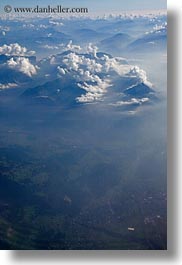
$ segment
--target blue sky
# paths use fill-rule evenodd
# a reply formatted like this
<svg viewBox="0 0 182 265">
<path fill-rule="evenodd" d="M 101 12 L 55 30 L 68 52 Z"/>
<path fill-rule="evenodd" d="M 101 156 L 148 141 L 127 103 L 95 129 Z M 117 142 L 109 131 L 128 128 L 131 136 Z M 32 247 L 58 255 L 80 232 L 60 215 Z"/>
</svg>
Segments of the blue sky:
<svg viewBox="0 0 182 265">
<path fill-rule="evenodd" d="M 146 10 L 157 9 L 166 9 L 167 4 L 167 0 L 99 0 L 46 0 L 30 0 L 26 2 L 24 1 L 26 0 L 1 0 L 0 2 L 0 6 L 1 10 L 3 9 L 4 5 L 12 5 L 12 7 L 33 7 L 37 5 L 37 4 L 42 7 L 46 7 L 48 5 L 54 6 L 58 5 L 58 4 L 63 6 L 64 7 L 85 7 L 89 8 L 90 11 L 105 11 L 103 12 L 109 11 L 130 10 L 143 10 L 148 9 Z"/>
</svg>

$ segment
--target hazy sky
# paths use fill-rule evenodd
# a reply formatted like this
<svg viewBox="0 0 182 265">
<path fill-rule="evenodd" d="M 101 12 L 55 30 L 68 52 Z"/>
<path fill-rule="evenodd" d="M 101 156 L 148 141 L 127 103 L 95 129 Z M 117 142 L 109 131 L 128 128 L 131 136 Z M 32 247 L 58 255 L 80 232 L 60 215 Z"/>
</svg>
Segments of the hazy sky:
<svg viewBox="0 0 182 265">
<path fill-rule="evenodd" d="M 166 9 L 167 4 L 167 0 L 30 0 L 26 2 L 24 1 L 26 0 L 0 0 L 0 7 L 3 11 L 3 7 L 8 4 L 8 5 L 12 5 L 12 7 L 27 7 L 25 6 L 32 7 L 38 5 L 41 7 L 45 7 L 48 5 L 54 6 L 58 5 L 62 5 L 64 7 L 85 7 L 89 8 L 90 11 L 96 11 L 94 12 L 101 11 L 109 11 L 130 10 L 141 10 L 145 9 L 149 10 L 154 9 Z"/>
</svg>

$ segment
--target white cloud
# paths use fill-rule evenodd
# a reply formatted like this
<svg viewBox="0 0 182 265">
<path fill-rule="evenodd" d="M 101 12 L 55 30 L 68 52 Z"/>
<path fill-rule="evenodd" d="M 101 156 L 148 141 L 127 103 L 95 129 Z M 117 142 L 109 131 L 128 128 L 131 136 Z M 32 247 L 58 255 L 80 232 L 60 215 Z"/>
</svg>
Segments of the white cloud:
<svg viewBox="0 0 182 265">
<path fill-rule="evenodd" d="M 53 44 L 53 46 L 49 45 L 43 45 L 42 48 L 53 50 L 58 49 L 60 48 L 58 46 L 54 46 Z"/>
<path fill-rule="evenodd" d="M 2 84 L 0 82 L 0 90 L 8 89 L 17 87 L 17 84 L 16 83 L 12 83 Z"/>
<path fill-rule="evenodd" d="M 123 76 L 129 72 L 131 67 L 131 66 L 127 64 L 123 64 L 123 62 L 122 64 L 123 58 L 110 58 L 106 55 L 104 55 L 103 59 L 104 63 L 104 67 L 106 72 L 115 71 L 118 75 Z"/>
<path fill-rule="evenodd" d="M 58 75 L 64 75 L 71 72 L 72 76 L 76 79 L 78 86 L 86 91 L 86 94 L 80 96 L 75 99 L 79 102 L 92 102 L 97 100 L 101 100 L 103 95 L 106 93 L 108 88 L 115 82 L 115 78 L 124 77 L 130 78 L 133 82 L 133 87 L 139 83 L 144 83 L 149 86 L 153 85 L 147 80 L 147 76 L 145 71 L 141 69 L 137 66 L 129 65 L 124 58 L 119 57 L 113 58 L 105 54 L 102 57 L 98 58 L 97 55 L 98 48 L 90 43 L 85 49 L 81 49 L 80 53 L 72 51 L 69 53 L 63 56 L 63 59 L 61 59 L 61 65 L 57 66 Z M 54 64 L 58 63 L 54 58 Z M 88 56 L 88 54 L 92 54 L 94 56 Z M 82 53 L 86 50 L 87 54 Z M 70 46 L 74 45 L 70 42 Z M 133 104 L 132 100 L 130 104 Z M 53 60 L 53 56 L 51 60 Z"/>
<path fill-rule="evenodd" d="M 131 105 L 139 104 L 137 105 L 143 105 L 141 104 L 145 103 L 149 101 L 149 98 L 140 98 L 142 99 L 131 98 L 131 100 L 125 101 L 118 101 L 115 103 L 109 104 L 117 107 Z"/>
<path fill-rule="evenodd" d="M 158 34 L 162 32 L 166 32 L 167 30 L 167 22 L 165 22 L 159 25 L 160 24 L 157 24 L 155 25 L 151 31 L 144 33 L 147 34 Z"/>
<path fill-rule="evenodd" d="M 92 103 L 92 102 L 100 100 L 102 96 L 102 94 L 97 93 L 93 93 L 89 92 L 87 93 L 85 94 L 87 95 L 81 95 L 81 96 L 76 98 L 77 102 L 82 103 Z"/>
<path fill-rule="evenodd" d="M 61 26 L 65 25 L 61 22 L 50 20 L 49 23 L 50 24 L 57 26 Z"/>
<path fill-rule="evenodd" d="M 97 57 L 98 47 L 90 43 L 89 44 L 87 48 L 87 52 L 90 53 L 92 53 L 96 59 Z"/>
<path fill-rule="evenodd" d="M 86 82 L 83 84 L 79 84 L 77 85 L 88 92 L 84 95 L 80 95 L 82 96 L 76 98 L 77 102 L 86 103 L 90 103 L 97 100 L 101 100 L 101 99 L 106 92 L 107 92 L 107 88 L 111 86 L 110 81 L 108 80 L 103 80 L 99 79 L 95 85 L 87 84 Z"/>
<path fill-rule="evenodd" d="M 71 39 L 70 41 L 67 45 L 64 50 L 67 51 L 68 50 L 78 52 L 76 51 L 81 51 L 82 47 L 81 49 L 81 46 L 77 45 L 74 45 Z"/>
<path fill-rule="evenodd" d="M 18 44 L 18 43 L 14 43 L 9 45 L 4 44 L 4 45 L 0 47 L 0 54 L 10 55 L 15 56 L 27 56 L 25 55 L 29 56 L 34 54 L 36 52 L 32 51 L 28 51 L 26 47 L 23 47 Z"/>
<path fill-rule="evenodd" d="M 159 32 L 157 31 L 161 32 L 161 30 L 166 30 L 167 28 L 167 22 L 162 23 L 164 24 L 158 25 L 156 24 L 153 28 L 154 32 Z"/>
<path fill-rule="evenodd" d="M 81 57 L 78 55 L 72 52 L 73 53 L 68 54 L 63 61 L 63 63 L 65 63 L 68 69 L 71 70 L 78 71 L 79 67 L 79 65 L 81 62 Z"/>
<path fill-rule="evenodd" d="M 73 52 L 71 52 L 63 59 L 63 63 L 66 65 L 66 69 L 70 71 L 74 71 L 76 72 L 75 77 L 78 82 L 78 86 L 83 89 L 87 92 L 86 94 L 76 98 L 77 102 L 92 102 L 96 100 L 100 100 L 103 95 L 107 92 L 107 88 L 111 85 L 109 80 L 105 78 L 101 79 L 98 75 L 98 73 L 101 73 L 103 68 L 101 64 L 94 59 L 91 59 L 84 56 L 86 55 L 77 54 Z M 66 74 L 65 70 L 61 67 L 58 68 L 58 69 L 61 74 Z"/>
<path fill-rule="evenodd" d="M 145 71 L 141 69 L 137 66 L 132 66 L 128 74 L 131 77 L 137 78 L 139 83 L 143 83 L 150 87 L 152 87 L 152 83 L 151 83 L 147 80 L 147 76 Z"/>
<path fill-rule="evenodd" d="M 16 57 L 18 58 L 11 58 L 11 59 L 7 61 L 7 65 L 9 68 L 17 70 L 31 77 L 31 76 L 36 74 L 37 72 L 38 67 L 33 65 L 34 64 L 31 64 L 28 58 L 20 57 Z"/>
<path fill-rule="evenodd" d="M 65 75 L 67 71 L 67 70 L 59 66 L 57 68 L 59 73 L 57 74 L 60 75 L 58 74 Z"/>
</svg>

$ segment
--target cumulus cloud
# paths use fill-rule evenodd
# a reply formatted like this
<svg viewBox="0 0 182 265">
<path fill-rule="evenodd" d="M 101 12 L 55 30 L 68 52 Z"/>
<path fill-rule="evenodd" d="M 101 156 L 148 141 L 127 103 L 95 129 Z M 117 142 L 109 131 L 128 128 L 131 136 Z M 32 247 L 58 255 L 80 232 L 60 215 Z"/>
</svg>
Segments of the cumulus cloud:
<svg viewBox="0 0 182 265">
<path fill-rule="evenodd" d="M 77 45 L 74 45 L 71 39 L 70 41 L 66 46 L 64 50 L 67 51 L 68 50 L 77 52 L 75 51 L 81 51 L 82 50 L 81 46 Z"/>
<path fill-rule="evenodd" d="M 147 80 L 147 76 L 145 71 L 141 69 L 137 66 L 133 66 L 133 68 L 132 66 L 128 74 L 131 77 L 133 77 L 138 79 L 138 83 L 143 83 L 150 87 L 152 87 L 152 83 L 151 83 Z"/>
<path fill-rule="evenodd" d="M 77 102 L 82 103 L 92 103 L 92 102 L 100 100 L 102 96 L 102 94 L 97 93 L 93 93 L 89 92 L 85 95 L 81 95 L 81 96 L 76 98 Z"/>
<path fill-rule="evenodd" d="M 75 99 L 79 102 L 91 102 L 99 100 L 102 100 L 103 95 L 106 93 L 108 88 L 114 84 L 116 78 L 125 77 L 129 78 L 133 81 L 133 85 L 136 85 L 140 83 L 143 83 L 149 86 L 153 85 L 148 81 L 147 76 L 145 71 L 141 69 L 137 66 L 129 65 L 124 58 L 116 57 L 114 58 L 105 54 L 102 56 L 97 57 L 98 48 L 90 44 L 83 49 L 77 47 L 80 52 L 74 52 L 75 46 L 71 42 L 66 46 L 71 46 L 68 48 L 74 48 L 67 54 L 65 54 L 61 60 L 61 65 L 57 66 L 58 73 L 58 77 L 69 73 L 76 79 L 78 86 L 86 91 L 86 93 Z M 51 65 L 52 64 L 58 63 L 53 56 L 50 61 Z M 83 53 L 84 50 L 87 53 Z M 134 103 L 131 101 L 132 105 Z"/>
<path fill-rule="evenodd" d="M 93 56 L 93 57 L 97 58 L 98 47 L 94 45 L 91 43 L 90 43 L 85 47 L 84 48 L 79 45 L 77 45 L 73 44 L 73 42 L 71 39 L 68 44 L 65 46 L 64 50 L 66 51 L 70 50 L 68 51 L 79 52 L 85 52 L 89 54 L 92 54 Z"/>
<path fill-rule="evenodd" d="M 102 70 L 102 65 L 94 60 L 94 59 L 87 58 L 83 55 L 79 55 L 75 53 L 71 53 L 67 55 L 63 61 L 66 65 L 69 68 L 67 69 L 78 71 L 78 70 L 80 66 L 83 67 L 85 66 L 89 71 L 94 72 L 101 72 Z"/>
<path fill-rule="evenodd" d="M 123 62 L 122 64 L 123 58 L 109 58 L 109 56 L 105 55 L 104 55 L 103 59 L 104 63 L 104 67 L 106 72 L 115 71 L 118 75 L 123 76 L 129 72 L 131 67 L 127 64 L 123 64 Z"/>
<path fill-rule="evenodd" d="M 35 75 L 37 72 L 38 67 L 33 65 L 34 64 L 31 64 L 28 58 L 20 57 L 16 57 L 18 58 L 11 58 L 11 59 L 7 61 L 7 64 L 8 68 L 14 69 L 23 73 L 30 77 L 33 75 Z"/>
<path fill-rule="evenodd" d="M 87 48 L 87 52 L 90 53 L 92 53 L 96 59 L 97 55 L 98 49 L 98 47 L 90 43 L 89 44 Z"/>
<path fill-rule="evenodd" d="M 86 91 L 88 92 L 84 95 L 80 95 L 82 96 L 76 98 L 77 102 L 86 103 L 90 103 L 97 100 L 101 100 L 101 99 L 106 92 L 107 92 L 107 88 L 111 86 L 110 81 L 108 80 L 103 80 L 99 79 L 96 83 L 95 85 L 89 84 L 88 85 L 85 81 L 84 84 L 79 84 L 77 85 Z"/>
<path fill-rule="evenodd" d="M 78 82 L 78 86 L 86 91 L 87 93 L 76 98 L 77 102 L 92 102 L 96 100 L 100 100 L 103 95 L 107 92 L 107 88 L 110 86 L 110 82 L 108 79 L 99 77 L 98 73 L 102 73 L 102 64 L 99 63 L 94 59 L 87 58 L 85 55 L 77 54 L 73 52 L 72 52 L 65 56 L 66 57 L 62 60 L 68 70 L 76 72 L 75 75 L 74 75 Z M 58 68 L 60 74 L 64 74 L 67 72 L 61 67 Z M 92 53 L 95 53 L 94 49 Z"/>
<path fill-rule="evenodd" d="M 15 43 L 8 45 L 4 44 L 4 45 L 0 47 L 0 54 L 4 54 L 10 56 L 27 56 L 25 55 L 29 56 L 34 54 L 36 52 L 32 51 L 28 51 L 26 47 L 23 47 L 17 43 Z"/>
<path fill-rule="evenodd" d="M 68 54 L 63 61 L 63 63 L 65 63 L 68 69 L 71 70 L 78 71 L 80 63 L 81 63 L 81 57 L 78 55 L 72 52 L 73 53 Z"/>
</svg>

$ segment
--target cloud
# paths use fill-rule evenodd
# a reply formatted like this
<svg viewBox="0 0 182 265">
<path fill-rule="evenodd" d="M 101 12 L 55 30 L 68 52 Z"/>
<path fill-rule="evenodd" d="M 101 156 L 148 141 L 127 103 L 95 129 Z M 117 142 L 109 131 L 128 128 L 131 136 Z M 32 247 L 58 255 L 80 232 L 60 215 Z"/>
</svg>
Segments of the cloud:
<svg viewBox="0 0 182 265">
<path fill-rule="evenodd" d="M 85 71 L 82 69 L 80 69 L 79 72 L 80 74 L 79 79 L 82 81 L 86 81 L 94 83 L 96 82 L 96 83 L 100 84 L 102 81 L 98 75 L 94 74 L 93 74 L 87 70 Z"/>
<path fill-rule="evenodd" d="M 94 59 L 86 58 L 85 55 L 80 55 L 75 53 L 71 53 L 67 55 L 63 61 L 65 63 L 69 70 L 73 70 L 78 71 L 79 67 L 85 67 L 90 71 L 93 73 L 94 72 L 101 72 L 102 70 L 102 66 L 101 64 L 96 62 Z"/>
<path fill-rule="evenodd" d="M 16 57 L 18 58 L 11 58 L 11 59 L 7 61 L 7 66 L 12 69 L 19 71 L 25 74 L 30 77 L 33 75 L 35 75 L 37 72 L 38 67 L 31 64 L 28 58 L 20 57 Z"/>
<path fill-rule="evenodd" d="M 89 92 L 85 95 L 81 95 L 81 96 L 76 98 L 77 102 L 82 103 L 92 103 L 92 102 L 100 100 L 102 96 L 102 94 L 97 93 L 93 93 Z"/>
<path fill-rule="evenodd" d="M 96 59 L 97 57 L 98 47 L 94 45 L 91 43 L 89 43 L 86 47 L 82 48 L 80 45 L 76 45 L 72 43 L 74 42 L 71 40 L 70 41 L 66 46 L 64 49 L 66 51 L 70 50 L 68 51 L 78 52 L 85 52 L 89 54 L 92 54 Z"/>
<path fill-rule="evenodd" d="M 138 83 L 143 83 L 148 86 L 151 87 L 152 87 L 152 83 L 151 83 L 147 80 L 147 76 L 145 71 L 141 69 L 137 66 L 132 66 L 128 74 L 128 76 L 136 78 Z"/>
<path fill-rule="evenodd" d="M 28 51 L 26 47 L 23 47 L 18 44 L 18 43 L 14 43 L 9 45 L 4 44 L 4 45 L 0 47 L 0 54 L 4 54 L 8 56 L 27 56 L 25 55 L 30 56 L 32 55 L 36 52 L 32 51 Z"/>
<path fill-rule="evenodd" d="M 107 88 L 111 86 L 110 81 L 108 80 L 101 80 L 101 79 L 97 81 L 95 85 L 89 84 L 88 85 L 85 81 L 84 84 L 79 84 L 78 82 L 78 86 L 88 92 L 84 95 L 80 95 L 82 96 L 76 98 L 76 101 L 82 103 L 90 103 L 97 100 L 101 100 L 101 99 L 106 92 L 107 92 Z"/>
<path fill-rule="evenodd" d="M 123 63 L 123 58 L 109 58 L 109 56 L 105 55 L 104 55 L 103 59 L 104 63 L 104 67 L 106 72 L 115 71 L 118 75 L 123 76 L 129 72 L 131 67 L 131 66 L 127 64 L 123 64 L 122 61 Z"/>
<path fill-rule="evenodd" d="M 60 73 L 60 75 L 65 75 L 67 71 L 67 70 L 59 66 L 57 67 L 58 73 L 58 77 Z"/>
<path fill-rule="evenodd" d="M 99 77 L 98 74 L 102 72 L 102 65 L 99 63 L 94 59 L 87 58 L 86 56 L 81 54 L 77 54 L 73 52 L 70 53 L 64 57 L 63 62 L 65 66 L 64 70 L 62 67 L 58 67 L 58 69 L 59 73 L 64 74 L 66 73 L 65 68 L 72 71 L 76 72 L 74 75 L 76 79 L 78 82 L 78 86 L 86 91 L 87 93 L 76 98 L 77 102 L 92 102 L 96 100 L 100 100 L 103 95 L 107 92 L 107 88 L 110 86 L 110 82 L 108 79 Z M 95 48 L 91 51 L 95 54 Z"/>
<path fill-rule="evenodd" d="M 77 45 L 74 45 L 71 39 L 70 41 L 67 45 L 64 50 L 67 51 L 68 50 L 77 52 L 75 51 L 81 51 L 82 50 L 81 46 Z"/>
<path fill-rule="evenodd" d="M 63 63 L 65 63 L 68 69 L 71 70 L 78 71 L 79 67 L 79 64 L 81 64 L 81 57 L 78 55 L 72 52 L 73 53 L 68 54 L 63 61 Z"/>
<path fill-rule="evenodd" d="M 15 83 L 10 83 L 4 84 L 0 83 L 0 90 L 8 89 L 17 87 L 17 84 Z"/>
<path fill-rule="evenodd" d="M 50 20 L 49 23 L 50 24 L 54 26 L 61 26 L 65 25 L 61 22 Z"/>
<path fill-rule="evenodd" d="M 42 48 L 53 50 L 61 48 L 58 46 L 51 45 L 53 46 L 49 45 L 43 45 Z"/>
<path fill-rule="evenodd" d="M 145 103 L 149 101 L 149 98 L 140 98 L 142 99 L 131 98 L 131 100 L 125 101 L 118 101 L 115 103 L 113 103 L 109 104 L 117 107 L 123 106 L 136 105 L 136 104 L 139 105 L 143 105 L 141 104 Z"/>
<path fill-rule="evenodd" d="M 97 57 L 97 55 L 98 47 L 90 43 L 89 44 L 87 48 L 87 52 L 90 53 L 92 53 L 96 59 Z"/>
<path fill-rule="evenodd" d="M 63 58 L 59 59 L 61 64 L 57 67 L 58 73 L 58 77 L 70 73 L 74 77 L 77 82 L 78 86 L 86 91 L 86 93 L 76 98 L 77 102 L 87 103 L 93 102 L 98 100 L 102 100 L 102 97 L 107 93 L 107 89 L 114 84 L 116 79 L 123 77 L 131 79 L 131 83 L 132 81 L 134 86 L 140 83 L 143 83 L 149 86 L 153 85 L 148 81 L 147 76 L 145 71 L 141 69 L 137 66 L 129 65 L 125 59 L 120 57 L 111 57 L 105 54 L 102 56 L 97 56 L 98 51 L 97 47 L 90 44 L 84 48 L 78 48 L 79 52 L 72 51 L 76 48 L 71 41 L 68 46 L 72 47 L 74 49 L 68 53 L 63 55 Z M 59 63 L 54 56 L 51 58 L 50 63 L 55 64 Z M 134 103 L 132 99 L 131 104 Z M 87 53 L 82 53 L 85 51 Z M 130 104 L 130 102 L 127 103 Z"/>
<path fill-rule="evenodd" d="M 144 33 L 147 34 L 159 34 L 163 32 L 163 33 L 167 33 L 167 22 L 165 22 L 159 25 L 160 24 L 157 24 L 155 25 L 151 31 Z"/>
<path fill-rule="evenodd" d="M 157 25 L 157 24 L 152 28 L 155 30 L 167 29 L 167 22 L 162 23 L 161 25 Z"/>
</svg>

